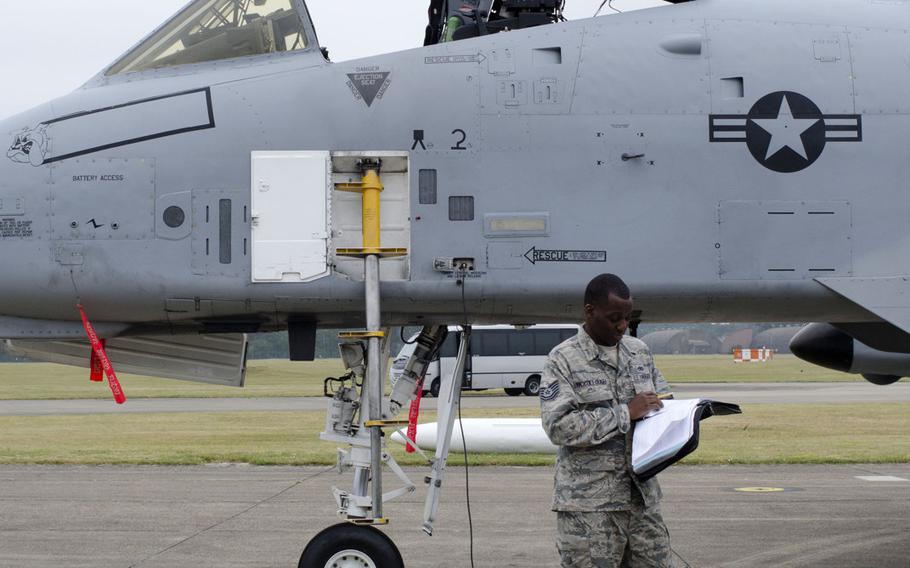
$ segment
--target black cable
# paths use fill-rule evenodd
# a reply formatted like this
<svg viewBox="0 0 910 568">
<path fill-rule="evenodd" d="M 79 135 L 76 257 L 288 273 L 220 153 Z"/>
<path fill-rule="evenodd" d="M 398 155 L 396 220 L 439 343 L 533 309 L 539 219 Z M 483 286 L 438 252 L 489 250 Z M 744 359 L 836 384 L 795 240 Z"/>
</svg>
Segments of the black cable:
<svg viewBox="0 0 910 568">
<path fill-rule="evenodd" d="M 470 562 L 471 568 L 474 568 L 474 543 L 472 514 L 470 502 L 470 490 L 469 471 L 468 454 L 461 413 L 461 404 L 459 400 L 458 409 L 458 416 L 459 424 L 463 446 L 464 458 L 466 506 L 468 515 L 469 531 Z M 464 321 L 463 334 L 468 328 L 468 320 L 465 291 L 467 270 L 463 270 L 460 281 L 461 289 L 461 296 Z M 464 368 L 460 380 L 463 385 L 464 373 Z M 468 356 L 470 356 L 470 343 L 468 345 Z M 466 339 L 470 342 L 470 333 Z M 457 387 L 461 389 L 462 384 Z"/>
<path fill-rule="evenodd" d="M 686 568 L 692 568 L 690 564 L 677 552 L 671 547 L 671 551 L 678 559 L 684 563 Z"/>
<path fill-rule="evenodd" d="M 458 417 L 463 445 L 464 455 L 466 505 L 468 517 L 469 529 L 470 563 L 472 568 L 474 568 L 474 548 L 473 525 L 470 501 L 470 494 L 469 467 L 466 444 L 461 413 L 461 403 L 458 406 Z"/>
<path fill-rule="evenodd" d="M 417 341 L 417 337 L 415 337 L 414 341 L 407 341 L 404 336 L 404 326 L 400 326 L 402 327 L 399 327 L 399 335 L 402 342 L 407 345 L 412 345 L 416 343 Z"/>
<path fill-rule="evenodd" d="M 664 527 L 667 537 L 668 541 L 668 545 L 672 554 L 676 556 L 685 566 L 687 568 L 692 568 L 690 564 L 675 550 L 669 544 L 670 540 L 669 531 L 664 523 Z"/>
</svg>

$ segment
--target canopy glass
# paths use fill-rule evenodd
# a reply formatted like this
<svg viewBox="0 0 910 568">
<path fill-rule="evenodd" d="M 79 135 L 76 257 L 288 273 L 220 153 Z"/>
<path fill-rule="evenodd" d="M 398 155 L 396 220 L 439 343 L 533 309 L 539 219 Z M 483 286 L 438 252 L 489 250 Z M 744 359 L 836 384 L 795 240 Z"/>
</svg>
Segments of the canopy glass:
<svg viewBox="0 0 910 568">
<path fill-rule="evenodd" d="M 298 14 L 294 0 L 197 0 L 188 6 L 152 36 L 111 67 L 106 74 L 110 75 L 196 63 L 282 52 L 301 50 L 307 47 L 307 37 L 302 19 Z"/>
</svg>

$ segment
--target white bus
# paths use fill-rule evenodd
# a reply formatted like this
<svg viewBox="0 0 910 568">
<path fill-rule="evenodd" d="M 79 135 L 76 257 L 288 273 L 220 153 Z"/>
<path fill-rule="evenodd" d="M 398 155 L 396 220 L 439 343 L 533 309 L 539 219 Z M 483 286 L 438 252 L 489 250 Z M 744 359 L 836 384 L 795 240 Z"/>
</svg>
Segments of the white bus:
<svg viewBox="0 0 910 568">
<path fill-rule="evenodd" d="M 577 334 L 579 325 L 560 324 L 556 325 L 536 325 L 525 328 L 519 328 L 505 325 L 472 327 L 471 358 L 466 374 L 465 390 L 482 390 L 503 388 L 509 396 L 538 396 L 542 371 L 547 355 L 555 346 Z M 440 377 L 452 374 L 461 333 L 459 327 L 449 327 L 449 332 L 440 350 L 439 357 L 428 368 L 424 382 L 424 395 L 437 396 L 440 388 Z M 389 372 L 392 385 L 397 381 L 414 349 L 414 344 L 406 344 L 395 358 Z M 414 335 L 408 341 L 414 341 L 418 335 Z"/>
</svg>

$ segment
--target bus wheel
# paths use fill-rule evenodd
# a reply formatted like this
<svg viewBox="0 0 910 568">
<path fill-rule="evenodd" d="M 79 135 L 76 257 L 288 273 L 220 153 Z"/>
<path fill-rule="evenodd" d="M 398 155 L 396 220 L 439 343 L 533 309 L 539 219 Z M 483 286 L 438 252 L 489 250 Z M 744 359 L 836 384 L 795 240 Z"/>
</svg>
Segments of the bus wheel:
<svg viewBox="0 0 910 568">
<path fill-rule="evenodd" d="M 536 375 L 533 375 L 527 379 L 523 392 L 527 396 L 538 396 L 540 387 L 540 376 Z"/>
<path fill-rule="evenodd" d="M 430 390 L 429 392 L 431 396 L 435 398 L 439 396 L 440 388 L 440 379 L 436 378 L 431 384 Z"/>
<path fill-rule="evenodd" d="M 505 392 L 508 396 L 512 396 L 512 397 L 521 395 L 524 391 L 524 389 L 522 388 L 504 388 Z"/>
</svg>

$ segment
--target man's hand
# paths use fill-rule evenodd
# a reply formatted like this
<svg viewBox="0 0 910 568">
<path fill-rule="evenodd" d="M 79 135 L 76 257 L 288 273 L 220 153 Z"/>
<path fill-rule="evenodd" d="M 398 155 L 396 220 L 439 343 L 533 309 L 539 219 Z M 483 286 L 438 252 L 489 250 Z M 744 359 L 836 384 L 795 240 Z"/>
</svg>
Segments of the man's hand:
<svg viewBox="0 0 910 568">
<path fill-rule="evenodd" d="M 657 394 L 653 392 L 647 392 L 636 395 L 628 404 L 628 408 L 631 420 L 638 420 L 653 410 L 659 409 L 663 407 L 663 403 L 659 399 Z"/>
</svg>

